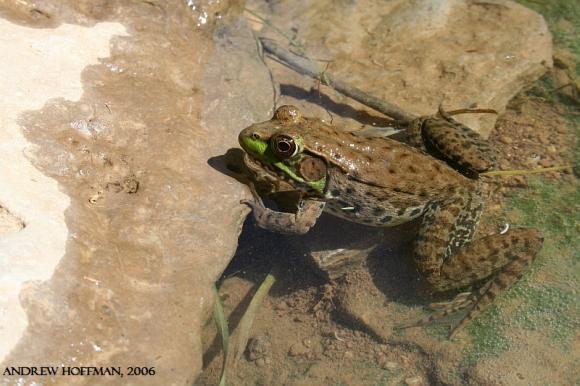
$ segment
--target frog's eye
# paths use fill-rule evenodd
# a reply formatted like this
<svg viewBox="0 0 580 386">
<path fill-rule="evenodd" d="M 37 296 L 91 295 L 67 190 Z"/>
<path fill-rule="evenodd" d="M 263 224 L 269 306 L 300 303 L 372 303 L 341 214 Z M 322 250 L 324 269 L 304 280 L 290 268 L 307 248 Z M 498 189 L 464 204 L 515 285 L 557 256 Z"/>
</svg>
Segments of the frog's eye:
<svg viewBox="0 0 580 386">
<path fill-rule="evenodd" d="M 272 150 L 275 155 L 280 158 L 285 159 L 295 156 L 298 152 L 298 147 L 295 142 L 293 138 L 287 135 L 280 134 L 272 137 L 271 140 L 271 144 Z"/>
<path fill-rule="evenodd" d="M 327 167 L 325 162 L 319 158 L 311 157 L 305 157 L 300 163 L 298 168 L 301 176 L 307 181 L 317 181 L 321 179 L 326 176 Z"/>
</svg>

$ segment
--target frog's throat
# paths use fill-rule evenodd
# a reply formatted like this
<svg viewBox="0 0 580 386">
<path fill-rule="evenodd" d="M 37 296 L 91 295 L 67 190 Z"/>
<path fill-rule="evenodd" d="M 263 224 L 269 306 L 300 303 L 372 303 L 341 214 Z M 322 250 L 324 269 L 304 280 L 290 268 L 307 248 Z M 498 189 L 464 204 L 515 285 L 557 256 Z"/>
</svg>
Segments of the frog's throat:
<svg viewBox="0 0 580 386">
<path fill-rule="evenodd" d="M 271 151 L 270 152 L 266 143 L 263 147 L 259 141 L 252 141 L 253 143 L 249 146 L 242 146 L 251 160 L 259 164 L 263 169 L 279 178 L 291 179 L 303 185 L 307 186 L 321 194 L 323 194 L 326 186 L 327 177 L 325 176 L 318 180 L 314 181 L 307 181 L 297 174 L 287 165 L 277 159 Z M 246 142 L 244 145 L 248 145 Z"/>
</svg>

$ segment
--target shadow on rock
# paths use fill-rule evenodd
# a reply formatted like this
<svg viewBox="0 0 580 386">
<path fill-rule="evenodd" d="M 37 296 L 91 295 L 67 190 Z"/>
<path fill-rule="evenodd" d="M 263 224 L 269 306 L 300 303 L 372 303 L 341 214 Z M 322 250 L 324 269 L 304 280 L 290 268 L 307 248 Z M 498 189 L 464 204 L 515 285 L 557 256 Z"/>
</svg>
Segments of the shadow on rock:
<svg viewBox="0 0 580 386">
<path fill-rule="evenodd" d="M 362 124 L 369 125 L 374 125 L 383 127 L 388 126 L 394 122 L 390 119 L 385 117 L 372 115 L 365 111 L 356 109 L 349 105 L 336 102 L 319 90 L 313 88 L 309 90 L 289 84 L 281 84 L 280 87 L 281 94 L 292 97 L 296 99 L 304 100 L 321 106 L 329 112 L 342 117 L 354 119 Z"/>
</svg>

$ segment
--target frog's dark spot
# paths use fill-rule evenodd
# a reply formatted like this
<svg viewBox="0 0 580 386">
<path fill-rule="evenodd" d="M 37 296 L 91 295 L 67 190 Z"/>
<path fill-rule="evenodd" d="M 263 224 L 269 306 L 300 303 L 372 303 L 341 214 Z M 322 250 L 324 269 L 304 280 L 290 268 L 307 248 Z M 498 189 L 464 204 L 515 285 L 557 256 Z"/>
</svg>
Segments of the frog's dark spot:
<svg viewBox="0 0 580 386">
<path fill-rule="evenodd" d="M 401 189 L 399 188 L 393 188 L 393 191 L 396 192 L 401 192 Z"/>
<path fill-rule="evenodd" d="M 392 220 L 392 216 L 386 216 L 381 219 L 381 223 L 387 223 L 391 221 Z"/>
<path fill-rule="evenodd" d="M 340 191 L 338 189 L 334 189 L 331 191 L 331 195 L 334 197 L 338 197 L 340 195 Z"/>
<path fill-rule="evenodd" d="M 354 189 L 351 187 L 347 187 L 346 189 L 346 193 L 350 195 L 354 193 Z"/>
<path fill-rule="evenodd" d="M 468 142 L 463 142 L 462 147 L 467 150 L 468 149 L 472 146 L 472 144 Z"/>
<path fill-rule="evenodd" d="M 402 208 L 398 210 L 397 213 L 398 216 L 402 216 L 404 215 L 406 210 L 405 208 Z"/>
<path fill-rule="evenodd" d="M 384 214 L 384 210 L 381 208 L 376 207 L 375 209 L 374 207 L 373 214 L 376 216 L 378 216 L 382 214 L 383 212 Z"/>
<path fill-rule="evenodd" d="M 419 192 L 419 196 L 421 197 L 425 197 L 427 196 L 427 192 L 423 190 Z"/>
<path fill-rule="evenodd" d="M 519 243 L 519 238 L 515 237 L 511 240 L 512 247 L 513 246 L 514 246 Z"/>
<path fill-rule="evenodd" d="M 390 174 L 396 174 L 396 170 L 393 168 L 389 168 L 388 171 Z"/>
<path fill-rule="evenodd" d="M 374 193 L 375 192 L 368 190 L 370 191 L 366 191 L 365 194 L 366 196 L 371 197 L 376 197 Z"/>
<path fill-rule="evenodd" d="M 416 208 L 414 209 L 410 212 L 410 216 L 414 216 L 418 215 L 421 211 L 421 209 L 420 208 Z"/>
</svg>

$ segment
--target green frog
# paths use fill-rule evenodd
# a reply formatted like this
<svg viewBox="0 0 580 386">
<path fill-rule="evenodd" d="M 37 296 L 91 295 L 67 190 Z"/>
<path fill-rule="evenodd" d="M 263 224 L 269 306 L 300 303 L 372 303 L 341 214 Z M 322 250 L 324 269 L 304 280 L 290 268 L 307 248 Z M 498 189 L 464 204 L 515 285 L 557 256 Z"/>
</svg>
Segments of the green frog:
<svg viewBox="0 0 580 386">
<path fill-rule="evenodd" d="M 364 138 L 350 132 L 341 131 L 316 119 L 305 118 L 295 106 L 281 106 L 271 120 L 250 126 L 239 133 L 239 143 L 245 152 L 244 163 L 256 176 L 285 190 L 294 190 L 300 194 L 295 214 L 267 209 L 254 189 L 254 199 L 241 201 L 251 207 L 256 224 L 262 228 L 283 233 L 304 234 L 312 227 L 323 211 L 353 222 L 378 227 L 390 227 L 421 217 L 421 223 L 413 249 L 417 269 L 434 292 L 458 290 L 480 283 L 478 290 L 462 293 L 450 302 L 438 305 L 439 310 L 431 316 L 433 320 L 468 308 L 467 315 L 450 331 L 450 339 L 484 309 L 500 293 L 517 280 L 531 264 L 542 245 L 543 239 L 537 230 L 530 228 L 510 229 L 503 233 L 472 240 L 483 209 L 483 188 L 478 174 L 495 166 L 492 150 L 478 134 L 454 120 L 442 110 L 436 115 L 415 120 L 408 126 L 409 144 L 386 138 Z"/>
</svg>

